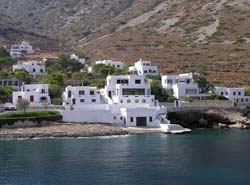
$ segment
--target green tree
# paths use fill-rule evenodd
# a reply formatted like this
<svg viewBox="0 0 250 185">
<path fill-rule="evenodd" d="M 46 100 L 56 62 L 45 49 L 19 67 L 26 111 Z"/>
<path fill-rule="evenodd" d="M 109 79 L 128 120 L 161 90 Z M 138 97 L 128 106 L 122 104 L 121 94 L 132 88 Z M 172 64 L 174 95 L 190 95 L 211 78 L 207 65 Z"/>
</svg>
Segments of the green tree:
<svg viewBox="0 0 250 185">
<path fill-rule="evenodd" d="M 0 86 L 0 102 L 3 103 L 10 102 L 12 98 L 12 94 L 14 90 L 12 87 L 4 87 Z"/>
<path fill-rule="evenodd" d="M 0 47 L 0 57 L 10 57 L 10 55 L 8 51 L 3 47 Z"/>
<path fill-rule="evenodd" d="M 109 75 L 115 74 L 114 73 L 116 69 L 114 67 L 105 65 L 103 64 L 98 64 L 93 66 L 93 71 L 92 73 L 95 78 L 105 78 Z"/>
<path fill-rule="evenodd" d="M 61 87 L 64 87 L 64 75 L 61 73 L 53 73 L 55 74 L 50 74 L 45 76 L 44 80 L 44 84 L 45 83 L 52 85 L 57 85 Z"/>
<path fill-rule="evenodd" d="M 28 84 L 31 83 L 32 79 L 32 78 L 26 70 L 22 69 L 18 69 L 11 73 L 11 76 L 17 78 L 19 81 L 24 82 Z"/>
<path fill-rule="evenodd" d="M 20 99 L 17 101 L 17 105 L 16 105 L 18 110 L 21 110 L 25 113 L 29 106 L 30 106 L 30 102 L 26 99 Z"/>
<path fill-rule="evenodd" d="M 161 85 L 161 81 L 159 80 L 150 80 L 151 82 L 151 94 L 154 95 L 155 95 L 155 99 L 156 99 L 160 102 L 172 102 L 176 99 L 173 96 L 173 95 L 172 91 L 167 90 L 162 87 Z"/>
<path fill-rule="evenodd" d="M 72 79 L 75 80 L 82 80 L 83 78 L 83 74 L 79 72 L 73 72 L 72 75 Z"/>
</svg>

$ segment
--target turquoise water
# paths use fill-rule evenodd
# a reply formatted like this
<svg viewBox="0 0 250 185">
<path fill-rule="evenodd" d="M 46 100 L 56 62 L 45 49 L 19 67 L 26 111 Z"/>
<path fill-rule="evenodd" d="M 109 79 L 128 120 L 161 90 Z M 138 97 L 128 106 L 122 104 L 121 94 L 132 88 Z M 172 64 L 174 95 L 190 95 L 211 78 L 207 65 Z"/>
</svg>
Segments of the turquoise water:
<svg viewBox="0 0 250 185">
<path fill-rule="evenodd" d="M 76 184 L 89 185 L 95 184 L 102 185 L 134 185 L 132 184 L 154 185 L 162 184 L 175 185 L 250 185 L 250 131 L 223 131 L 201 130 L 188 135 L 177 135 L 179 136 L 157 134 L 137 135 L 124 137 L 102 138 L 68 139 L 56 139 L 24 140 L 18 141 L 14 140 L 4 141 L 0 141 L 0 185 L 72 185 Z"/>
</svg>

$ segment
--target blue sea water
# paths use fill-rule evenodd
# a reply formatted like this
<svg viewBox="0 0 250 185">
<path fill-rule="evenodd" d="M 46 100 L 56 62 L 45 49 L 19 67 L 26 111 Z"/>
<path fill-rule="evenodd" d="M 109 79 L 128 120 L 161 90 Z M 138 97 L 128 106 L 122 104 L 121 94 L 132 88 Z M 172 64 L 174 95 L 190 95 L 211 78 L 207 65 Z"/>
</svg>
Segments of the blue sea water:
<svg viewBox="0 0 250 185">
<path fill-rule="evenodd" d="M 132 185 L 136 184 L 153 185 L 250 185 L 250 131 L 234 131 L 196 130 L 192 134 L 184 135 L 171 135 L 157 134 L 135 135 L 124 137 L 85 138 L 83 139 L 49 139 L 27 140 L 0 140 L 0 185 L 91 185 L 95 184 L 100 185 Z"/>
</svg>

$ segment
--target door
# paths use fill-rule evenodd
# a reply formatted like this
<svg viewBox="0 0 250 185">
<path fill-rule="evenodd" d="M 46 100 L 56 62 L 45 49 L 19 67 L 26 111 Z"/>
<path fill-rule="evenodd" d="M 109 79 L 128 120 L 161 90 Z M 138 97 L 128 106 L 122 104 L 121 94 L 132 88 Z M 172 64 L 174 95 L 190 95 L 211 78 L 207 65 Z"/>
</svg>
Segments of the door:
<svg viewBox="0 0 250 185">
<path fill-rule="evenodd" d="M 34 102 L 34 96 L 32 94 L 30 97 L 30 102 Z"/>
<path fill-rule="evenodd" d="M 147 117 L 136 117 L 136 126 L 147 126 Z"/>
</svg>

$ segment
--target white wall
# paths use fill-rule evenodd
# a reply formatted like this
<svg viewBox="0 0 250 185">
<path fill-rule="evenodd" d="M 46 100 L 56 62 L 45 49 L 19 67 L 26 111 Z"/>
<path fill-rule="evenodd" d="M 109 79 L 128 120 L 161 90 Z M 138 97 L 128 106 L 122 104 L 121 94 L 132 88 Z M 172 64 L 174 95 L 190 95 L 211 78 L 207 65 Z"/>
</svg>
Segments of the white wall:
<svg viewBox="0 0 250 185">
<path fill-rule="evenodd" d="M 63 118 L 62 118 L 64 122 L 69 122 L 86 123 L 109 123 L 113 124 L 114 122 L 113 117 L 110 110 L 94 110 L 96 111 L 88 110 L 90 111 L 84 110 L 86 111 L 62 111 L 62 114 Z"/>
</svg>

